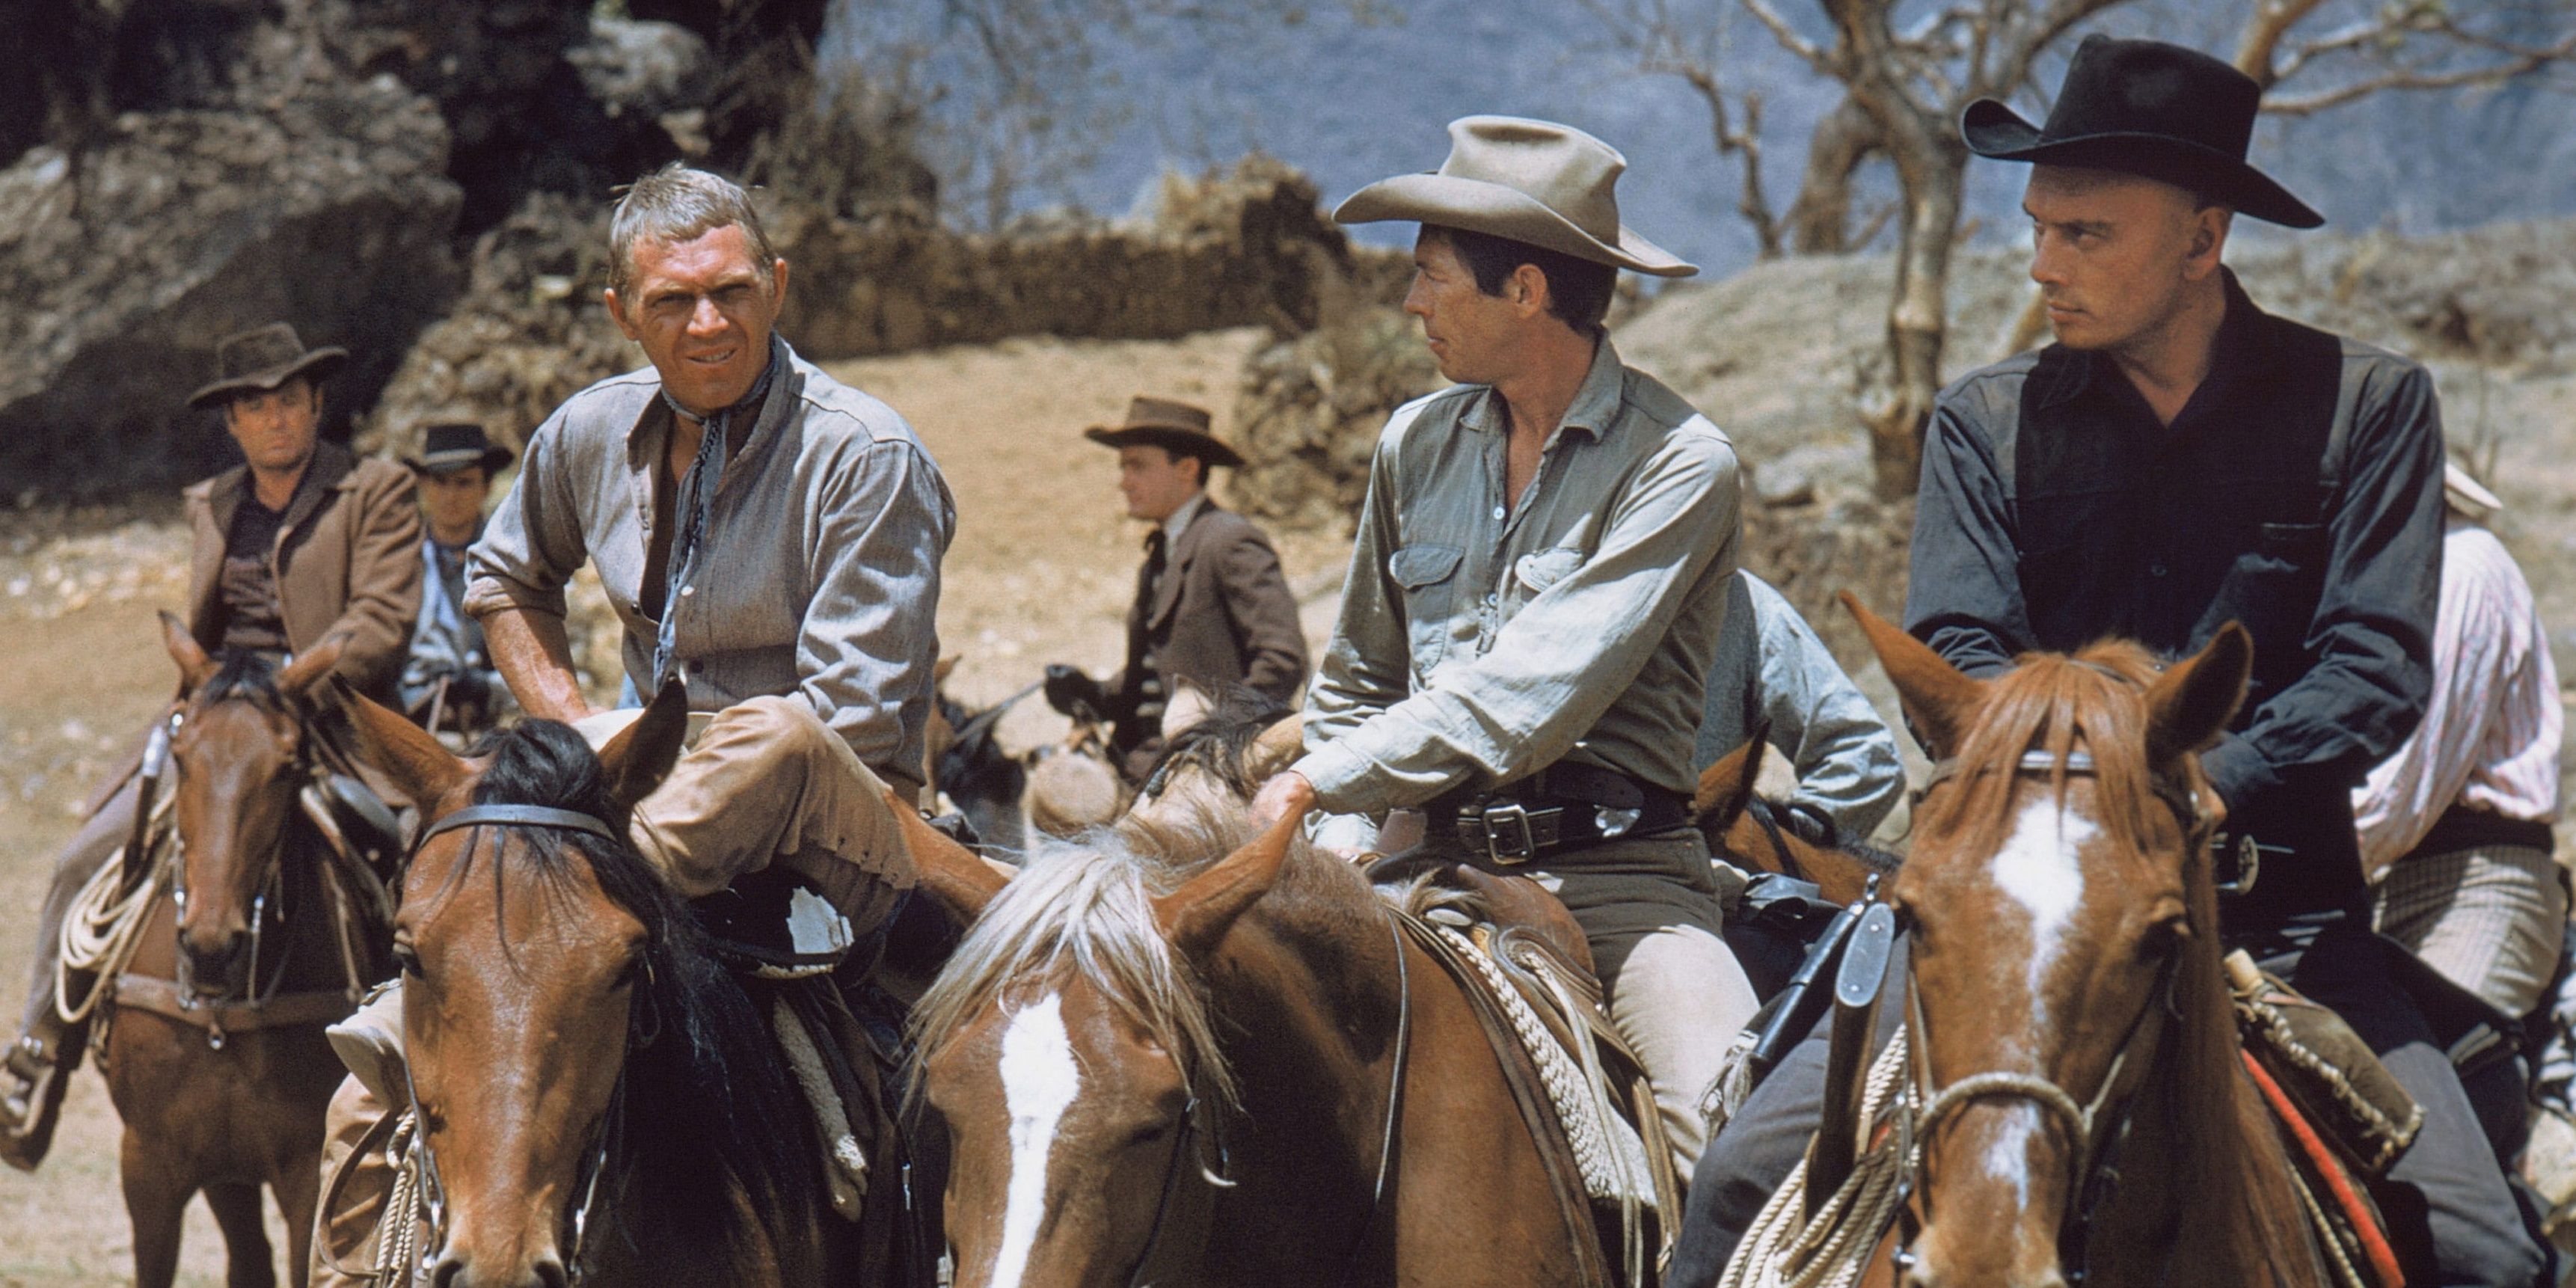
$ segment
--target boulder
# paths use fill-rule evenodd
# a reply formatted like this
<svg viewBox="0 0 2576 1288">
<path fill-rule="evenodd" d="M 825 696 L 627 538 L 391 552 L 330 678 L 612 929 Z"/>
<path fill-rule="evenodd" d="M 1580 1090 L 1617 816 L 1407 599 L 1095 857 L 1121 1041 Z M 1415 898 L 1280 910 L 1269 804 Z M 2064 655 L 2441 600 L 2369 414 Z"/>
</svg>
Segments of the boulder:
<svg viewBox="0 0 2576 1288">
<path fill-rule="evenodd" d="M 1371 456 L 1390 413 L 1405 402 L 1445 385 L 1409 316 L 1384 305 L 1350 311 L 1323 328 L 1270 344 L 1247 360 L 1234 421 L 1246 463 L 1229 483 L 1229 499 L 1248 513 L 1288 527 L 1352 532 L 1366 491 Z"/>
</svg>

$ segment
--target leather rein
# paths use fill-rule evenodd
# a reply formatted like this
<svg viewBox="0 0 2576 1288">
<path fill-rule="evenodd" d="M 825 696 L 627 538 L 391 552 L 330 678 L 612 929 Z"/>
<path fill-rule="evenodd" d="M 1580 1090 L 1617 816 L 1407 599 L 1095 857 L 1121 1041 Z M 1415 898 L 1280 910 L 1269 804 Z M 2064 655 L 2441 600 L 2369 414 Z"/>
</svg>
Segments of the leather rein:
<svg viewBox="0 0 2576 1288">
<path fill-rule="evenodd" d="M 450 832 L 489 826 L 530 827 L 585 834 L 612 844 L 622 844 L 624 839 L 603 820 L 583 812 L 533 805 L 511 804 L 475 804 L 443 816 L 422 829 L 409 848 L 414 857 L 432 838 Z M 584 1276 L 583 1252 L 601 1181 L 622 1131 L 627 1084 L 627 1074 L 622 1067 L 607 1109 L 593 1129 L 594 1140 L 576 1190 L 580 1198 L 567 1215 L 572 1237 L 563 1260 L 568 1288 L 577 1288 Z M 419 1163 L 421 1204 L 426 1208 L 431 1235 L 429 1249 L 443 1248 L 447 1237 L 446 1198 L 408 1060 L 404 1062 L 404 1074 L 411 1115 L 419 1126 L 413 1138 Z"/>
<path fill-rule="evenodd" d="M 2146 1034 L 2162 1035 L 2162 1019 L 2179 1015 L 2172 993 L 2181 954 L 2175 951 L 2160 963 L 2156 984 L 2129 1022 L 2092 1099 L 2081 1103 L 2055 1081 L 2038 1074 L 1991 1069 L 1938 1085 L 1930 1067 L 1926 1022 L 1914 972 L 1906 972 L 1906 1021 L 1911 1029 L 1904 1086 L 1895 1111 L 1898 1157 L 1911 1159 L 1898 1188 L 1899 1238 L 1892 1256 L 1900 1282 L 1915 1261 L 1912 1246 L 1921 1231 L 1914 1198 L 1924 1192 L 1929 1158 L 1920 1149 L 1945 1120 L 1978 1099 L 2026 1101 L 2064 1126 L 2077 1146 L 2071 1167 L 2070 1209 L 2059 1225 L 2060 1258 L 2069 1285 L 2081 1285 L 2087 1277 L 2089 1233 L 2097 1211 L 2117 1180 L 2116 1158 L 2131 1126 L 2136 1087 L 2123 1088 L 2132 1055 Z M 2087 751 L 2026 750 L 2013 765 L 2016 775 L 2089 776 L 2096 773 L 2095 761 Z M 2159 778 L 2154 790 L 2184 824 L 2188 846 L 2199 846 L 2211 820 L 2195 794 Z M 1917 799 L 1961 773 L 1954 758 L 1936 762 Z M 2104 1131 L 2106 1108 L 2116 1113 Z"/>
</svg>

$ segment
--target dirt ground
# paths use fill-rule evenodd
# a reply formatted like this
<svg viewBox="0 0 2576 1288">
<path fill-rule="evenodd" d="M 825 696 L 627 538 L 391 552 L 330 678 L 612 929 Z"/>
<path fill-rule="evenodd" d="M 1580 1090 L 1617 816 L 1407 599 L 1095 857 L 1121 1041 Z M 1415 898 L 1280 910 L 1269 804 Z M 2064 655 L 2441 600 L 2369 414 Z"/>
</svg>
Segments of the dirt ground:
<svg viewBox="0 0 2576 1288">
<path fill-rule="evenodd" d="M 1101 672 L 1118 665 L 1143 525 L 1123 518 L 1111 453 L 1080 438 L 1081 427 L 1121 419 L 1128 397 L 1145 391 L 1208 405 L 1227 431 L 1241 362 L 1262 334 L 1235 330 L 1164 343 L 1027 340 L 842 364 L 835 373 L 905 412 L 941 464 L 957 501 L 959 527 L 945 566 L 940 622 L 944 651 L 963 656 L 949 687 L 971 705 L 994 701 L 1037 678 L 1044 663 L 1063 659 Z M 0 1005 L 14 1034 L 33 928 L 54 852 L 71 834 L 86 796 L 175 683 L 151 610 L 182 607 L 188 546 L 173 506 L 0 515 Z M 54 1153 L 35 1177 L 0 1168 L 0 1288 L 126 1283 L 131 1244 L 116 1181 L 117 1126 L 98 1077 L 86 1068 L 73 1084 Z M 1284 536 L 1282 559 L 1319 639 L 1341 582 L 1346 546 L 1329 538 Z M 180 1283 L 221 1283 L 221 1243 L 201 1202 L 192 1206 Z M 1034 697 L 1013 710 L 1003 737 L 1017 747 L 1060 736 L 1064 727 Z"/>
</svg>

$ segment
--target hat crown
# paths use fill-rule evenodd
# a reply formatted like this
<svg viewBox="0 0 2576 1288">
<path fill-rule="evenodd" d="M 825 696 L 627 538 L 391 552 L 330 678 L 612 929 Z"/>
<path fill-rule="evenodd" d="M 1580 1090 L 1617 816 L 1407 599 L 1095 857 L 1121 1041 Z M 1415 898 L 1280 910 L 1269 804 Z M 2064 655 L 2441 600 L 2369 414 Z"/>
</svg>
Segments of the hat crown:
<svg viewBox="0 0 2576 1288">
<path fill-rule="evenodd" d="M 2233 66 L 2198 51 L 2158 41 L 2116 39 L 2095 34 L 2082 40 L 2040 133 L 2041 143 L 2106 134 L 2154 134 L 2188 141 L 2243 161 L 2247 154 L 2262 92 L 2255 81 Z"/>
<path fill-rule="evenodd" d="M 219 379 L 230 380 L 290 364 L 305 355 L 306 349 L 291 325 L 281 321 L 227 337 L 218 344 Z"/>
<path fill-rule="evenodd" d="M 469 452 L 479 454 L 492 447 L 482 426 L 475 423 L 457 422 L 428 425 L 424 430 L 423 451 L 426 456 Z"/>
<path fill-rule="evenodd" d="M 1129 426 L 1172 427 L 1188 429 L 1201 434 L 1212 434 L 1212 414 L 1206 410 L 1190 404 L 1140 395 L 1132 399 L 1125 424 Z"/>
<path fill-rule="evenodd" d="M 1618 244 L 1621 225 L 1613 188 L 1627 161 L 1615 148 L 1579 130 L 1555 123 L 1505 116 L 1469 116 L 1453 122 L 1449 128 L 1453 148 L 1438 171 L 1439 175 L 1491 183 L 1514 189 L 1548 207 L 1593 238 L 1610 245 Z"/>
</svg>

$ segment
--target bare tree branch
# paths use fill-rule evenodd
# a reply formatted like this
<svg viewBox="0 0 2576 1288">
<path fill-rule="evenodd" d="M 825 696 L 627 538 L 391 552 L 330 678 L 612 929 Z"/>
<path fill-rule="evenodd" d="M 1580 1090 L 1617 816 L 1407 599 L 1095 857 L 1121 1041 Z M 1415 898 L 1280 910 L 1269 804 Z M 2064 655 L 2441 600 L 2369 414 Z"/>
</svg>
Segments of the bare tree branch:
<svg viewBox="0 0 2576 1288">
<path fill-rule="evenodd" d="M 1821 74 L 1839 79 L 1841 74 L 1822 47 L 1802 36 L 1772 7 L 1768 0 L 1742 0 L 1745 9 L 1772 34 L 1773 38 L 1783 49 L 1807 62 Z"/>
<path fill-rule="evenodd" d="M 2501 84 L 2576 55 L 2576 36 L 2546 50 L 2534 50 L 2492 65 L 2442 72 L 2394 71 L 2297 98 L 2266 98 L 2263 111 L 2282 116 L 2306 116 L 2389 90 L 2430 90 Z"/>
</svg>

